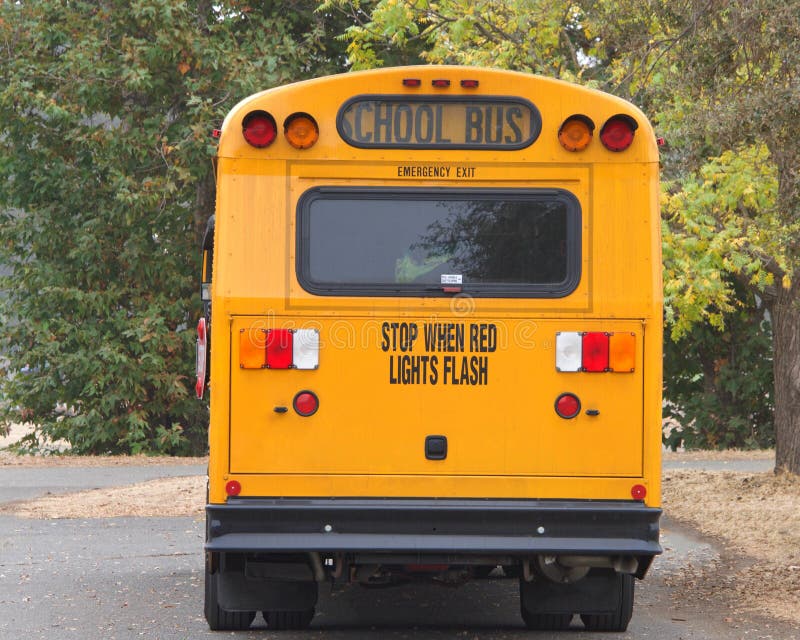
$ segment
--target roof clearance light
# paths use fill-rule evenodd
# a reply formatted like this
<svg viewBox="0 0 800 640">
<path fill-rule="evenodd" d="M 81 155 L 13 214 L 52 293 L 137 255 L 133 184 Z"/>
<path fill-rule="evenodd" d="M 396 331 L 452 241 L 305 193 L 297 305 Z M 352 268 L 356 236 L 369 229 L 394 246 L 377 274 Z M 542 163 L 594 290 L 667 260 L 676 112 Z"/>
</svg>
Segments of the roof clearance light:
<svg viewBox="0 0 800 640">
<path fill-rule="evenodd" d="M 556 335 L 556 369 L 560 372 L 577 372 L 581 370 L 582 362 L 582 338 L 580 333 L 576 332 L 558 332 Z"/>
<path fill-rule="evenodd" d="M 580 151 L 586 148 L 592 140 L 593 133 L 595 126 L 592 120 L 586 116 L 580 115 L 573 115 L 568 118 L 562 124 L 558 133 L 558 139 L 562 146 L 570 152 Z"/>
<path fill-rule="evenodd" d="M 277 135 L 277 127 L 274 118 L 268 113 L 264 111 L 254 111 L 247 114 L 242 123 L 244 139 L 252 146 L 258 148 L 264 148 L 269 146 L 275 139 Z"/>
<path fill-rule="evenodd" d="M 287 369 L 291 368 L 293 359 L 293 332 L 289 329 L 271 329 L 266 331 L 266 367 L 272 369 Z"/>
<path fill-rule="evenodd" d="M 402 80 L 403 86 L 413 88 L 420 87 L 422 83 L 420 79 L 416 78 L 406 78 Z"/>
<path fill-rule="evenodd" d="M 293 367 L 302 370 L 313 370 L 318 368 L 319 364 L 319 357 L 320 335 L 318 329 L 299 329 L 294 332 L 293 339 Z"/>
<path fill-rule="evenodd" d="M 479 80 L 469 79 L 463 79 L 465 80 L 461 80 L 460 84 L 462 88 L 478 88 L 479 84 Z"/>
<path fill-rule="evenodd" d="M 588 372 L 603 372 L 609 370 L 609 334 L 598 332 L 588 332 L 583 334 L 582 347 L 582 370 Z"/>
<path fill-rule="evenodd" d="M 632 144 L 636 130 L 639 126 L 632 117 L 622 114 L 610 117 L 603 126 L 600 133 L 600 139 L 603 145 L 611 151 L 616 152 L 624 151 Z"/>
<path fill-rule="evenodd" d="M 451 83 L 449 79 L 434 79 L 432 82 L 432 86 L 438 88 L 445 88 L 449 87 Z"/>
<path fill-rule="evenodd" d="M 614 333 L 609 338 L 609 369 L 614 372 L 623 373 L 629 373 L 635 371 L 636 337 L 634 333 Z"/>
<path fill-rule="evenodd" d="M 562 419 L 573 419 L 580 413 L 581 405 L 579 398 L 575 395 L 571 393 L 564 393 L 559 395 L 555 402 L 555 411 Z"/>
<path fill-rule="evenodd" d="M 304 113 L 296 113 L 289 116 L 284 123 L 284 133 L 287 140 L 291 146 L 297 149 L 307 149 L 314 145 L 318 139 L 319 135 L 319 128 L 314 118 L 308 114 Z"/>
</svg>

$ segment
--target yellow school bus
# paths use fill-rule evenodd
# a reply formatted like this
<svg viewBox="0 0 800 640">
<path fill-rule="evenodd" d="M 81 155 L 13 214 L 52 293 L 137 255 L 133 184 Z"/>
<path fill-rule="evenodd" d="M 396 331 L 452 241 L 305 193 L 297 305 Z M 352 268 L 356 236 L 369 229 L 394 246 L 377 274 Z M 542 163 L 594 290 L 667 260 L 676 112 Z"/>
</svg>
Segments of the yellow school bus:
<svg viewBox="0 0 800 640">
<path fill-rule="evenodd" d="M 623 99 L 571 84 L 520 73 L 466 67 L 416 66 L 338 75 L 282 86 L 248 97 L 231 110 L 218 134 L 217 204 L 204 244 L 203 293 L 207 311 L 198 328 L 198 397 L 210 397 L 205 614 L 211 629 L 246 629 L 261 611 L 268 628 L 302 628 L 312 622 L 320 585 L 391 585 L 418 579 L 453 585 L 491 575 L 519 579 L 522 618 L 529 628 L 625 630 L 632 615 L 634 579 L 643 579 L 659 547 L 662 335 L 657 141 L 644 114 Z"/>
</svg>

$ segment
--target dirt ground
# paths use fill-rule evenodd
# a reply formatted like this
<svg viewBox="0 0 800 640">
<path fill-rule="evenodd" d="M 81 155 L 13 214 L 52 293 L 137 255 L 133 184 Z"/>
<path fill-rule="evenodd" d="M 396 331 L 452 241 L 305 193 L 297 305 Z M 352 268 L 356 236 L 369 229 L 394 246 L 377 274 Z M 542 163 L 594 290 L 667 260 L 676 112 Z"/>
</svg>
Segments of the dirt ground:
<svg viewBox="0 0 800 640">
<path fill-rule="evenodd" d="M 699 602 L 714 599 L 730 604 L 730 616 L 767 615 L 800 625 L 800 476 L 720 471 L 669 470 L 663 474 L 663 506 L 670 519 L 690 527 L 715 542 L 722 552 L 719 566 L 685 567 L 676 591 Z M 135 485 L 40 498 L 29 502 L 11 504 L 0 507 L 0 512 L 22 517 L 47 519 L 130 516 L 181 516 L 202 517 L 205 498 L 205 476 L 155 480 Z M 142 456 L 82 458 L 68 456 L 22 457 L 0 452 L 0 465 L 24 465 L 113 466 L 155 464 L 204 464 L 204 458 L 182 459 L 147 458 Z M 730 460 L 774 457 L 774 452 L 727 452 L 665 453 L 665 460 Z"/>
</svg>

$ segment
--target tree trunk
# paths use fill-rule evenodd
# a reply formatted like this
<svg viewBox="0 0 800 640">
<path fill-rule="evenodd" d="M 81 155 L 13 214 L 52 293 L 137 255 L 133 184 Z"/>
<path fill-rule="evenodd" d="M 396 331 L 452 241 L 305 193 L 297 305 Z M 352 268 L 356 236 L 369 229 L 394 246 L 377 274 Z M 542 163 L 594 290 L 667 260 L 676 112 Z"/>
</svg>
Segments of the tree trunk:
<svg viewBox="0 0 800 640">
<path fill-rule="evenodd" d="M 782 470 L 800 474 L 800 273 L 796 273 L 790 290 L 786 290 L 778 285 L 778 294 L 772 306 L 775 397 L 776 471 Z"/>
</svg>

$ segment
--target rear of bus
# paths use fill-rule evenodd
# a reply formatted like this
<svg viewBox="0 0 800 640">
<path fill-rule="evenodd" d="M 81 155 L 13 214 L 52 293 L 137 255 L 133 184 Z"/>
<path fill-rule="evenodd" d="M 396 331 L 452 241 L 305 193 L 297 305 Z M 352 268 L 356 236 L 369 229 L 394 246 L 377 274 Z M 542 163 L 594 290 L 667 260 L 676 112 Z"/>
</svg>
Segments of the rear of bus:
<svg viewBox="0 0 800 640">
<path fill-rule="evenodd" d="M 517 73 L 458 67 L 408 67 L 322 78 L 270 90 L 243 100 L 227 117 L 219 140 L 216 215 L 204 247 L 210 336 L 210 451 L 206 554 L 206 616 L 212 629 L 245 629 L 260 611 L 270 628 L 299 628 L 311 622 L 320 583 L 390 585 L 418 578 L 453 584 L 500 573 L 520 580 L 522 617 L 530 628 L 565 629 L 577 613 L 588 629 L 625 630 L 632 611 L 634 578 L 643 578 L 659 548 L 661 372 L 661 302 L 657 148 L 652 129 L 642 113 L 624 100 L 565 83 Z"/>
</svg>

